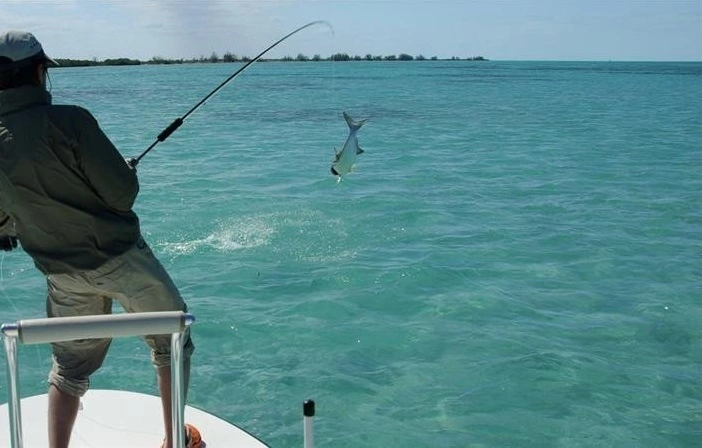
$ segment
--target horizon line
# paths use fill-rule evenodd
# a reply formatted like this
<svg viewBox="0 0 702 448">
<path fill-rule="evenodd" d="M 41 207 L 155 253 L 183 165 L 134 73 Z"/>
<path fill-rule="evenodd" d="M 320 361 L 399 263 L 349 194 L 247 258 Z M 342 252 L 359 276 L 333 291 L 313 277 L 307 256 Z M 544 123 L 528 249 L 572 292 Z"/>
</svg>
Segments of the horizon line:
<svg viewBox="0 0 702 448">
<path fill-rule="evenodd" d="M 351 62 L 355 63 L 360 62 L 436 62 L 440 61 L 457 62 L 590 62 L 617 63 L 621 62 L 632 63 L 702 63 L 702 59 L 692 59 L 688 60 L 676 59 L 540 59 L 496 59 L 484 58 L 480 59 L 453 57 L 426 57 L 422 59 L 415 59 L 402 60 L 397 58 L 393 59 L 386 59 L 383 55 L 383 59 L 355 59 L 351 57 L 347 60 L 336 60 L 329 57 L 316 60 L 311 58 L 304 60 L 289 57 L 273 58 L 262 58 L 257 61 L 262 62 Z M 207 58 L 162 58 L 156 57 L 147 60 L 122 57 L 100 59 L 66 58 L 58 57 L 53 59 L 57 61 L 100 63 L 119 61 L 125 61 L 138 62 L 145 65 L 164 65 L 168 62 L 180 64 L 191 63 L 245 63 L 254 58 L 245 57 L 229 61 L 219 59 L 213 62 Z"/>
</svg>

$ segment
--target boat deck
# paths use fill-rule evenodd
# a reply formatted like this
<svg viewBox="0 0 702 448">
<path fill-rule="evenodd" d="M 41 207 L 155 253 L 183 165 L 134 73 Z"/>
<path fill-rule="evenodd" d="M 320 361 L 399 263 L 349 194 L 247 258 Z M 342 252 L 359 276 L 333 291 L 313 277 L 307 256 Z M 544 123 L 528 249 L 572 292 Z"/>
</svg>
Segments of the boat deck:
<svg viewBox="0 0 702 448">
<path fill-rule="evenodd" d="M 133 392 L 109 390 L 89 390 L 81 401 L 81 407 L 75 424 L 70 448 L 159 448 L 164 436 L 160 397 Z M 266 444 L 244 430 L 224 420 L 196 408 L 185 405 L 185 422 L 195 425 L 199 430 L 208 448 L 225 448 L 229 447 L 252 448 L 267 448 Z M 23 446 L 31 448 L 48 448 L 47 422 L 48 396 L 44 394 L 27 398 L 21 400 L 21 413 L 23 425 Z M 0 448 L 10 448 L 10 439 L 8 405 L 4 403 L 0 408 Z"/>
</svg>

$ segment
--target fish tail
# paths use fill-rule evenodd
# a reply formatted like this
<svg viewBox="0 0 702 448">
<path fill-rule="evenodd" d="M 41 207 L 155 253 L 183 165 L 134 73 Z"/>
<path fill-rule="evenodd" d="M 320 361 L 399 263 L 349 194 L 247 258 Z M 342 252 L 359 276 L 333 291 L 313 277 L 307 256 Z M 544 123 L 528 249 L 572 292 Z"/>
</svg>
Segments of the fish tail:
<svg viewBox="0 0 702 448">
<path fill-rule="evenodd" d="M 358 121 L 357 121 L 353 119 L 345 112 L 343 112 L 343 116 L 345 119 L 351 131 L 355 131 L 361 128 L 363 125 L 367 120 L 366 119 Z"/>
</svg>

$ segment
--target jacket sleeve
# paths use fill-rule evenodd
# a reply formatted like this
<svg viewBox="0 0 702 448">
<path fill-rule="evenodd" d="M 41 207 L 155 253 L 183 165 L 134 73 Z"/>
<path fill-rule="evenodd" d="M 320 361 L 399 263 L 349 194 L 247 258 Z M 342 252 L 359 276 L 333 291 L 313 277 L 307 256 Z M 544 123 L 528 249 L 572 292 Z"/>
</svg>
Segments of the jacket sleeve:
<svg viewBox="0 0 702 448">
<path fill-rule="evenodd" d="M 3 193 L 0 189 L 0 236 L 17 236 L 16 231 L 16 227 L 15 222 L 10 215 L 1 208 L 3 203 Z"/>
<path fill-rule="evenodd" d="M 15 226 L 14 220 L 10 216 L 0 209 L 0 236 L 17 236 Z"/>
<path fill-rule="evenodd" d="M 76 119 L 78 146 L 76 150 L 79 165 L 86 178 L 101 198 L 111 207 L 119 211 L 127 211 L 131 210 L 139 190 L 139 185 L 135 170 L 128 166 L 123 157 L 102 130 L 97 121 L 88 111 L 76 106 Z"/>
</svg>

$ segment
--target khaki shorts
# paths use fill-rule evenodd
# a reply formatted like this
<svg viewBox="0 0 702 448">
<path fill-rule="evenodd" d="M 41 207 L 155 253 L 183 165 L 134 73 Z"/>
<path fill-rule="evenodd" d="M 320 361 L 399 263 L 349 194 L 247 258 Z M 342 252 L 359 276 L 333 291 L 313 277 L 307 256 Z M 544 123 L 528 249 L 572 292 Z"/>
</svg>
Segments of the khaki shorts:
<svg viewBox="0 0 702 448">
<path fill-rule="evenodd" d="M 113 299 L 118 301 L 126 312 L 187 311 L 187 307 L 170 277 L 144 240 L 140 238 L 136 245 L 131 249 L 94 270 L 52 275 L 47 275 L 47 317 L 58 317 L 107 314 L 112 312 Z M 67 394 L 82 397 L 88 389 L 90 376 L 101 367 L 112 339 L 87 339 L 82 340 L 53 343 L 53 365 L 48 381 Z M 151 349 L 152 362 L 156 368 L 170 366 L 171 335 L 152 335 L 143 337 Z M 188 362 L 194 348 L 188 330 L 184 345 L 184 361 Z"/>
</svg>

